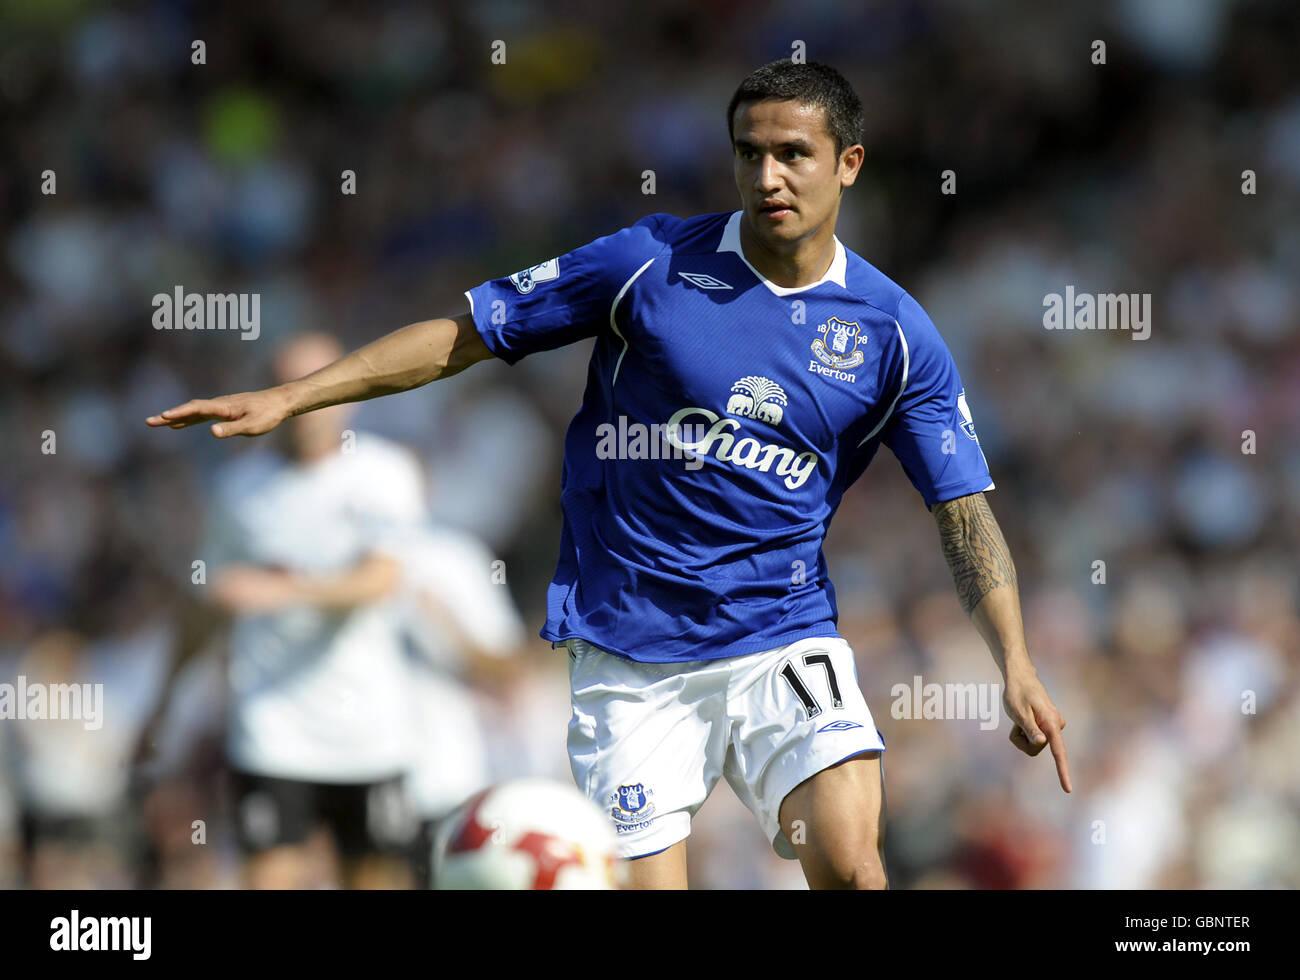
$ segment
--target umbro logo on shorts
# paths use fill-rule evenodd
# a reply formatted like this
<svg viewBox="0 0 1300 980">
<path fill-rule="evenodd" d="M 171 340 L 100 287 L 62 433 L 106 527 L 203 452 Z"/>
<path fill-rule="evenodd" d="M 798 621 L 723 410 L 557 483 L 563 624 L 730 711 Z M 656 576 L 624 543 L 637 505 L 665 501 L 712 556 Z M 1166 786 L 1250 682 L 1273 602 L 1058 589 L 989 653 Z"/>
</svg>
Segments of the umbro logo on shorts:
<svg viewBox="0 0 1300 980">
<path fill-rule="evenodd" d="M 839 720 L 828 723 L 817 730 L 818 733 L 826 732 L 845 731 L 865 727 L 855 722 L 844 720 Z"/>
</svg>

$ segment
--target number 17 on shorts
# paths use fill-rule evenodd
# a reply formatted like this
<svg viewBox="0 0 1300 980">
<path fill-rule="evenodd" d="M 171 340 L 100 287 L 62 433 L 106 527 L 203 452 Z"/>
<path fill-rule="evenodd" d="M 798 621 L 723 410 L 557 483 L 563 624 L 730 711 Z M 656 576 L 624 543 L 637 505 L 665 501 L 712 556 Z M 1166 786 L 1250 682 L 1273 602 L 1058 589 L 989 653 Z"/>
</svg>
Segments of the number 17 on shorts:
<svg viewBox="0 0 1300 980">
<path fill-rule="evenodd" d="M 779 829 L 780 802 L 797 785 L 822 770 L 861 753 L 885 749 L 860 691 L 851 647 L 840 637 L 813 637 L 760 653 L 734 658 L 666 664 L 638 663 L 614 656 L 582 642 L 572 644 L 570 670 L 573 712 L 569 727 L 570 761 L 578 787 L 609 812 L 625 857 L 647 856 L 688 837 L 691 818 L 723 776 L 755 816 L 778 855 L 794 858 L 794 851 Z"/>
</svg>

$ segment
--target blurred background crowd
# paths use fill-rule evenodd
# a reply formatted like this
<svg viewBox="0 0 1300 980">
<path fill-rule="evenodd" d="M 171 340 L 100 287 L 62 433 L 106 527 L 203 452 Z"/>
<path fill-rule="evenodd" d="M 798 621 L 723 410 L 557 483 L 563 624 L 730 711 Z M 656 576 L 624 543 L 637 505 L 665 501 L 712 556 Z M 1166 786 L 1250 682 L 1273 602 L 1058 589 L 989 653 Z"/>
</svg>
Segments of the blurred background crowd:
<svg viewBox="0 0 1300 980">
<path fill-rule="evenodd" d="M 844 634 L 856 650 L 860 683 L 886 741 L 887 864 L 896 888 L 1300 888 L 1300 190 L 1300 7 L 1285 0 L 1107 0 L 1098 3 L 944 2 L 664 2 L 648 5 L 492 0 L 480 3 L 120 3 L 0 0 L 0 434 L 0 682 L 20 675 L 105 684 L 104 727 L 0 719 L 0 885 L 7 887 L 235 887 L 239 878 L 221 756 L 223 687 L 219 649 L 195 662 L 171 707 L 160 779 L 138 780 L 129 760 L 170 651 L 218 466 L 249 446 L 144 426 L 143 418 L 192 396 L 264 388 L 275 345 L 303 329 L 326 330 L 352 349 L 402 324 L 465 311 L 464 289 L 560 254 L 657 211 L 683 215 L 737 208 L 723 110 L 742 77 L 801 42 L 852 81 L 866 106 L 866 165 L 840 212 L 839 239 L 918 297 L 953 350 L 997 489 L 988 496 L 1017 561 L 1030 654 L 1064 717 L 1075 793 L 1062 794 L 1047 753 L 1031 761 L 977 721 L 894 718 L 894 684 L 1000 681 L 983 643 L 959 607 L 930 515 L 887 451 L 847 496 L 826 543 Z M 492 778 L 539 773 L 568 781 L 566 657 L 536 637 L 558 545 L 561 436 L 582 395 L 588 344 L 506 365 L 490 361 L 444 383 L 362 405 L 352 423 L 419 453 L 435 520 L 478 536 L 500 561 L 531 640 L 503 678 L 474 692 Z M 722 783 L 696 819 L 690 856 L 695 887 L 803 887 L 798 865 L 774 857 L 752 818 Z M 152 329 L 152 295 L 186 291 L 260 293 L 262 335 Z M 1044 296 L 1077 290 L 1151 294 L 1151 336 L 1043 329 Z M 34 813 L 66 834 L 24 835 Z M 190 843 L 197 818 L 207 821 L 207 845 Z M 942 171 L 955 171 L 956 194 L 941 194 Z M 41 194 L 45 170 L 56 172 L 57 194 Z M 355 194 L 342 194 L 342 171 L 355 171 Z"/>
</svg>

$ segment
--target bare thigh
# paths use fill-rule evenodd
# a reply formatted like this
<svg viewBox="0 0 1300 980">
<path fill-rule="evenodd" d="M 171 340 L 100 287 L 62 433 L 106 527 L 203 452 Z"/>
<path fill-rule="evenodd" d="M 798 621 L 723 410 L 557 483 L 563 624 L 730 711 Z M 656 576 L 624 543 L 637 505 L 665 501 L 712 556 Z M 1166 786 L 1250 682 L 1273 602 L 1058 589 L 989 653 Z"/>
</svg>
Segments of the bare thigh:
<svg viewBox="0 0 1300 980">
<path fill-rule="evenodd" d="M 806 780 L 789 793 L 782 802 L 779 813 L 782 830 L 793 845 L 810 887 L 816 889 L 878 889 L 887 887 L 883 856 L 885 807 L 880 752 L 874 751 L 856 756 L 820 772 Z"/>
<path fill-rule="evenodd" d="M 686 841 L 682 840 L 659 853 L 626 862 L 628 888 L 639 889 L 687 889 L 687 881 Z"/>
</svg>

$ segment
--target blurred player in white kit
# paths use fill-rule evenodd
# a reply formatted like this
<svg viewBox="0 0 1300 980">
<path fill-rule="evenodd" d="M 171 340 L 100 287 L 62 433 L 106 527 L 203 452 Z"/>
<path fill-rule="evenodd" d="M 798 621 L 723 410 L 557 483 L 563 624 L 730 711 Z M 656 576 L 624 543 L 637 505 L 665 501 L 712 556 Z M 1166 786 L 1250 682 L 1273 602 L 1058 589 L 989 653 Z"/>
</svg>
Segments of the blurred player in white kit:
<svg viewBox="0 0 1300 980">
<path fill-rule="evenodd" d="M 194 588 L 207 610 L 189 616 L 163 697 L 143 740 L 142 755 L 157 732 L 172 685 L 184 661 L 203 648 L 213 629 L 230 620 L 227 758 L 233 772 L 237 836 L 247 859 L 245 885 L 252 888 L 298 888 L 320 883 L 313 841 L 321 823 L 331 830 L 346 888 L 399 888 L 411 885 L 406 855 L 416 830 L 405 781 L 411 758 L 409 670 L 402 637 L 400 545 L 425 513 L 423 482 L 415 454 L 374 434 L 345 431 L 349 405 L 297 417 L 286 427 L 280 453 L 260 446 L 226 463 L 217 478 L 202 559 L 206 564 L 206 584 Z M 285 381 L 326 366 L 344 353 L 336 341 L 322 334 L 303 334 L 286 343 L 274 360 L 276 380 Z"/>
</svg>

